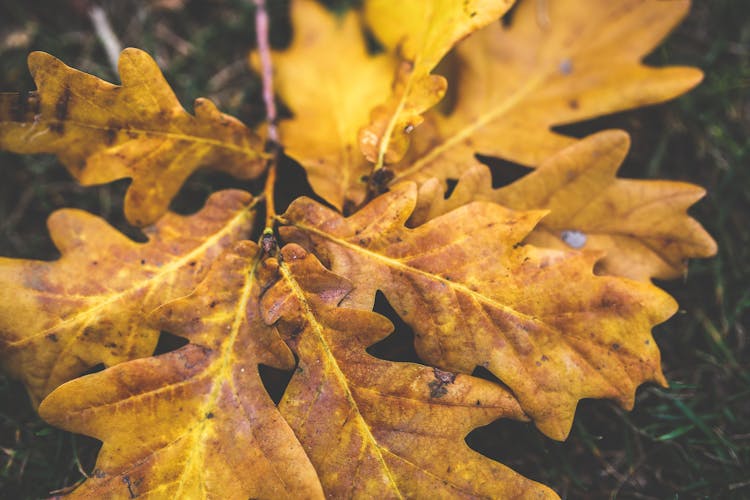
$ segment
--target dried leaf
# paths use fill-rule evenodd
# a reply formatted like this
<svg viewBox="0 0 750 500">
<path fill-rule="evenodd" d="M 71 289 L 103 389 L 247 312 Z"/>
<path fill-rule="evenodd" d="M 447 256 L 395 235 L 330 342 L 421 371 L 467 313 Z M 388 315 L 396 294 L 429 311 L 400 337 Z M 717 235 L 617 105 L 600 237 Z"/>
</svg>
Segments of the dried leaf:
<svg viewBox="0 0 750 500">
<path fill-rule="evenodd" d="M 592 135 L 542 162 L 536 170 L 510 185 L 493 190 L 490 171 L 484 166 L 475 166 L 466 171 L 448 199 L 444 199 L 442 183 L 434 179 L 420 186 L 418 207 L 409 222 L 418 224 L 473 201 L 492 201 L 516 210 L 546 209 L 550 211 L 527 238 L 527 242 L 543 247 L 565 249 L 572 247 L 606 252 L 605 256 L 597 265 L 602 272 L 640 280 L 677 278 L 687 270 L 687 258 L 710 257 L 716 253 L 716 244 L 697 221 L 687 215 L 687 209 L 706 194 L 703 189 L 695 185 L 679 182 L 620 179 L 615 176 L 629 149 L 629 135 L 623 131 L 611 130 Z"/>
<path fill-rule="evenodd" d="M 219 112 L 212 102 L 202 98 L 195 101 L 195 116 L 190 115 L 183 109 L 154 61 L 142 50 L 128 48 L 122 52 L 119 64 L 122 86 L 116 86 L 71 68 L 44 52 L 31 52 L 28 63 L 39 91 L 26 94 L 5 94 L 0 97 L 0 148 L 19 153 L 55 153 L 78 181 L 85 185 L 106 183 L 123 178 L 133 178 L 125 199 L 125 215 L 131 223 L 141 226 L 155 222 L 167 209 L 171 200 L 190 174 L 202 166 L 219 169 L 244 180 L 260 176 L 264 168 L 261 139 L 236 119 Z"/>
<path fill-rule="evenodd" d="M 155 326 L 187 337 L 191 343 L 176 351 L 152 358 L 135 360 L 65 384 L 50 395 L 40 406 L 40 414 L 49 422 L 66 429 L 96 437 L 104 442 L 93 476 L 74 491 L 73 498 L 282 498 L 323 498 L 322 491 L 315 472 L 306 455 L 263 387 L 258 370 L 258 363 L 288 369 L 294 366 L 294 357 L 279 336 L 259 318 L 258 297 L 276 276 L 275 267 L 260 264 L 260 251 L 253 242 L 240 242 L 218 259 L 207 276 L 193 293 L 162 306 L 152 316 Z"/>
<path fill-rule="evenodd" d="M 699 69 L 682 67 L 650 68 L 640 62 L 688 12 L 689 0 L 624 0 L 613 2 L 598 0 L 557 0 L 542 3 L 550 23 L 540 23 L 537 10 L 539 3 L 527 0 L 520 3 L 508 28 L 494 23 L 464 41 L 456 48 L 459 61 L 456 104 L 453 112 L 446 118 L 434 115 L 439 131 L 437 139 L 433 134 L 415 134 L 414 155 L 393 168 L 396 172 L 394 183 L 407 178 L 421 182 L 431 177 L 458 178 L 466 168 L 476 163 L 475 154 L 501 157 L 523 164 L 533 166 L 572 143 L 575 139 L 550 131 L 551 127 L 580 121 L 605 114 L 664 101 L 682 94 L 700 82 L 702 75 Z"/>
<path fill-rule="evenodd" d="M 403 226 L 416 205 L 416 186 L 405 182 L 348 218 L 303 197 L 292 203 L 284 217 L 291 226 L 281 228 L 282 237 L 312 249 L 335 272 L 358 284 L 343 304 L 365 309 L 372 307 L 376 290 L 382 290 L 401 317 L 414 329 L 417 352 L 422 360 L 448 371 L 471 373 L 477 365 L 487 368 L 509 387 L 542 432 L 560 440 L 569 433 L 577 402 L 583 398 L 612 398 L 628 409 L 632 407 L 636 387 L 647 380 L 666 384 L 660 368 L 659 351 L 650 333 L 651 327 L 669 318 L 677 308 L 670 296 L 650 284 L 593 275 L 592 268 L 598 254 L 542 249 L 520 243 L 545 213 L 541 211 L 516 212 L 486 201 L 471 203 L 411 230 Z"/>
<path fill-rule="evenodd" d="M 131 359 L 151 355 L 156 345 L 160 330 L 141 324 L 144 314 L 164 302 L 188 293 L 202 278 L 217 255 L 233 241 L 249 234 L 254 211 L 248 208 L 252 198 L 243 191 L 222 191 L 211 196 L 202 211 L 187 217 L 169 213 L 153 226 L 143 229 L 150 241 L 138 244 L 122 235 L 100 218 L 80 210 L 66 209 L 54 212 L 48 223 L 52 238 L 63 257 L 53 262 L 0 258 L 0 360 L 7 371 L 25 383 L 35 404 L 56 387 L 98 363 L 109 366 Z"/>
<path fill-rule="evenodd" d="M 377 169 L 384 164 L 395 163 L 403 157 L 409 144 L 409 133 L 423 121 L 421 115 L 443 97 L 447 84 L 444 77 L 429 74 L 456 42 L 497 19 L 511 7 L 513 0 L 467 0 L 459 2 L 454 0 L 403 0 L 395 4 L 387 0 L 367 0 L 364 6 L 366 20 L 376 36 L 389 49 L 398 53 L 402 60 L 395 76 L 391 94 L 387 100 L 373 109 L 370 124 L 361 130 L 359 137 L 361 150 L 368 160 L 375 163 Z"/>
<path fill-rule="evenodd" d="M 362 179 L 370 173 L 371 166 L 361 154 L 358 145 L 358 131 L 369 122 L 369 104 L 384 99 L 389 93 L 392 75 L 397 64 L 395 58 L 386 54 L 368 55 L 358 16 L 352 10 L 339 20 L 313 0 L 295 0 L 290 8 L 295 39 L 286 51 L 273 53 L 275 80 L 279 93 L 294 113 L 293 119 L 281 122 L 280 129 L 285 151 L 305 168 L 310 183 L 315 192 L 341 210 L 346 205 L 354 208 L 364 200 L 366 182 Z"/>
<path fill-rule="evenodd" d="M 520 419 L 524 415 L 514 398 L 503 388 L 484 380 L 465 375 L 457 375 L 413 363 L 397 363 L 374 358 L 364 349 L 388 335 L 393 326 L 386 319 L 370 312 L 335 307 L 352 285 L 328 271 L 312 256 L 296 245 L 289 245 L 282 250 L 282 279 L 263 296 L 262 308 L 269 323 L 277 323 L 279 330 L 298 356 L 299 364 L 280 405 L 281 412 L 293 428 L 318 472 L 327 498 L 447 498 L 470 497 L 501 498 L 557 498 L 552 491 L 471 450 L 465 443 L 465 436 L 473 429 L 501 417 Z"/>
</svg>

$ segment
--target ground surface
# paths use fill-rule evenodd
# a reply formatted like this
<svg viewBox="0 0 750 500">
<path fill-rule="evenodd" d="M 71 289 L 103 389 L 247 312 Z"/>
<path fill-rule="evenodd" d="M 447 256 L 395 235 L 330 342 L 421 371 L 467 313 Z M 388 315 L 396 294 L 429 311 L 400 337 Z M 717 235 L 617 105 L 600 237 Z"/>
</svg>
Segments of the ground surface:
<svg viewBox="0 0 750 500">
<path fill-rule="evenodd" d="M 530 426 L 502 422 L 474 432 L 468 439 L 475 448 L 552 487 L 566 498 L 750 498 L 750 257 L 750 4 L 745 0 L 696 0 L 688 20 L 648 60 L 655 64 L 690 64 L 704 69 L 707 80 L 691 94 L 669 104 L 597 120 L 568 129 L 580 135 L 610 127 L 621 127 L 633 135 L 633 149 L 624 168 L 625 175 L 690 181 L 707 187 L 708 195 L 692 212 L 718 241 L 720 250 L 716 259 L 694 262 L 684 280 L 661 284 L 680 301 L 682 312 L 657 330 L 656 337 L 662 349 L 664 370 L 672 386 L 667 391 L 649 386 L 640 389 L 634 412 L 628 413 L 605 401 L 583 401 L 570 438 L 563 444 L 545 439 Z M 246 53 L 253 43 L 251 2 L 238 0 L 136 2 L 128 0 L 101 2 L 123 44 L 141 47 L 154 55 L 184 104 L 203 94 L 215 100 L 223 110 L 251 123 L 259 118 L 257 80 L 246 66 Z M 23 157 L 0 152 L 0 256 L 49 259 L 57 255 L 43 227 L 48 214 L 60 207 L 80 207 L 104 216 L 131 235 L 122 218 L 120 202 L 127 180 L 99 188 L 78 187 L 52 156 Z M 0 375 L 0 498 L 38 498 L 77 482 L 93 465 L 98 443 L 52 429 L 35 416 L 20 385 Z M 112 81 L 118 81 L 86 14 L 88 1 L 49 2 L 0 0 L 0 90 L 34 89 L 24 61 L 29 50 L 46 50 L 73 66 Z M 198 205 L 212 189 L 232 185 L 232 180 L 199 174 L 191 179 L 175 206 L 186 211 Z M 274 44 L 283 45 L 289 33 L 284 20 L 285 2 L 273 1 Z M 285 172 L 302 182 L 298 167 L 288 165 Z"/>
</svg>

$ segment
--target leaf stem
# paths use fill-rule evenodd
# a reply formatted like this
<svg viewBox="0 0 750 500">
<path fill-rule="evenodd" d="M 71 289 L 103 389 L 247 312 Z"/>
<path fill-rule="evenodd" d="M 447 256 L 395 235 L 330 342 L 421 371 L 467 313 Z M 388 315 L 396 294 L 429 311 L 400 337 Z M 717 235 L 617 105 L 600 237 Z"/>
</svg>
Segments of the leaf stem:
<svg viewBox="0 0 750 500">
<path fill-rule="evenodd" d="M 265 223 L 264 230 L 272 229 L 276 214 L 275 210 L 274 189 L 276 178 L 276 168 L 278 157 L 278 153 L 275 151 L 273 157 L 269 159 L 267 175 L 264 187 L 265 206 L 266 210 Z"/>
</svg>

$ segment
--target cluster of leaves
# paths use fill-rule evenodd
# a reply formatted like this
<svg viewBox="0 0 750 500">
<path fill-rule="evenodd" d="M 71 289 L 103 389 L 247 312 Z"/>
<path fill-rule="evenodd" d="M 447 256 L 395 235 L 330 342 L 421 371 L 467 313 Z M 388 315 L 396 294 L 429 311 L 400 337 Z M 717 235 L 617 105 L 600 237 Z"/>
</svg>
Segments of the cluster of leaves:
<svg viewBox="0 0 750 500">
<path fill-rule="evenodd" d="M 626 132 L 607 130 L 578 141 L 551 131 L 551 127 L 672 98 L 699 83 L 702 73 L 692 68 L 649 68 L 639 62 L 688 11 L 687 0 L 650 0 L 522 2 L 501 22 L 511 0 L 365 1 L 362 9 L 338 17 L 311 0 L 295 0 L 290 7 L 295 38 L 287 51 L 272 54 L 277 91 L 294 115 L 279 125 L 284 152 L 301 164 L 321 202 L 299 197 L 281 215 L 274 212 L 275 158 L 264 151 L 264 130 L 254 131 L 200 98 L 192 116 L 182 108 L 152 59 L 138 49 L 126 49 L 120 59 L 120 87 L 79 72 L 43 52 L 30 54 L 29 65 L 38 91 L 0 95 L 0 147 L 20 153 L 54 153 L 82 185 L 132 178 L 124 203 L 127 220 L 143 229 L 149 241 L 135 243 L 92 214 L 68 208 L 51 215 L 48 229 L 63 257 L 53 262 L 0 259 L 0 358 L 6 371 L 23 381 L 42 417 L 56 426 L 103 441 L 94 474 L 73 492 L 79 496 L 233 497 L 407 496 L 555 497 L 554 492 L 471 450 L 464 441 L 469 431 L 500 418 L 529 420 L 550 438 L 565 439 L 581 398 L 608 398 L 632 408 L 636 388 L 648 380 L 666 385 L 651 328 L 676 312 L 675 301 L 649 281 L 681 276 L 688 258 L 712 256 L 716 244 L 686 212 L 704 190 L 685 183 L 620 179 L 615 175 L 630 146 Z M 217 191 L 197 214 L 181 216 L 167 210 L 186 178 L 199 167 L 218 169 L 244 180 L 267 175 L 269 187 L 257 197 L 238 190 Z M 372 356 L 367 349 L 390 335 L 392 324 L 371 310 L 379 290 L 414 332 L 414 347 L 421 363 L 389 361 Z M 497 188 L 479 157 L 498 157 L 535 168 L 519 181 Z M 277 406 L 269 396 L 259 375 L 259 364 L 294 371 Z M 174 352 L 152 356 L 161 330 L 189 341 Z M 262 247 L 252 242 L 257 208 L 266 206 Z M 368 50 L 365 29 L 374 35 L 382 50 Z M 101 362 L 108 368 L 93 375 L 78 376 Z M 492 373 L 494 380 L 474 376 L 478 366 Z"/>
</svg>

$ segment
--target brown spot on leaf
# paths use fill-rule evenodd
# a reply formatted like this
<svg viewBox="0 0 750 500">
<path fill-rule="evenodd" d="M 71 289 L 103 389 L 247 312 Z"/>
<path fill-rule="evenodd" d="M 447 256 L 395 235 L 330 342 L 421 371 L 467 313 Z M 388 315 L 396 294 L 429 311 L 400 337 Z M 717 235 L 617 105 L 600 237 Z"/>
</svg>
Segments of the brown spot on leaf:
<svg viewBox="0 0 750 500">
<path fill-rule="evenodd" d="M 48 334 L 47 333 L 46 337 L 49 341 L 54 342 L 58 342 L 58 338 L 56 334 L 52 333 Z"/>
<path fill-rule="evenodd" d="M 434 380 L 428 383 L 428 387 L 430 388 L 430 398 L 439 398 L 448 393 L 446 386 L 454 383 L 456 376 L 454 373 L 443 371 L 437 368 L 433 368 Z"/>
<path fill-rule="evenodd" d="M 50 131 L 59 135 L 62 135 L 64 132 L 64 125 L 63 123 L 58 121 L 58 122 L 52 121 L 54 122 L 50 122 L 49 127 Z"/>
<path fill-rule="evenodd" d="M 59 121 L 63 121 L 67 118 L 68 112 L 68 106 L 71 94 L 70 89 L 66 87 L 58 99 L 55 106 L 55 116 Z"/>
<path fill-rule="evenodd" d="M 134 489 L 134 484 L 131 480 L 129 476 L 125 475 L 127 476 L 123 476 L 122 480 L 123 482 L 126 486 L 128 490 L 129 498 L 134 498 L 138 497 Z"/>
<path fill-rule="evenodd" d="M 105 134 L 105 141 L 106 145 L 111 146 L 115 143 L 117 134 L 116 130 L 112 128 L 107 128 Z"/>
</svg>

